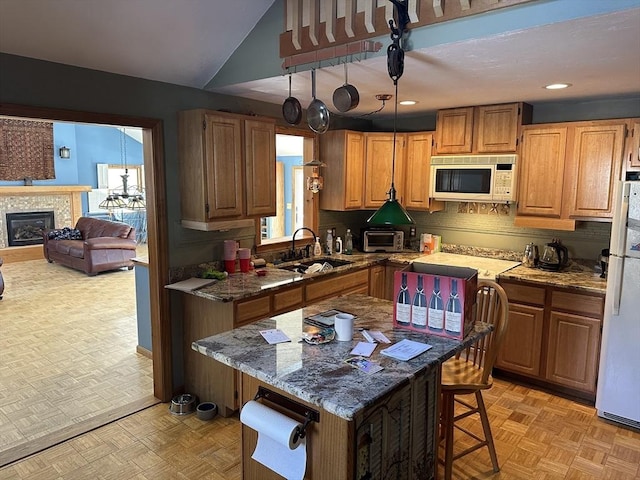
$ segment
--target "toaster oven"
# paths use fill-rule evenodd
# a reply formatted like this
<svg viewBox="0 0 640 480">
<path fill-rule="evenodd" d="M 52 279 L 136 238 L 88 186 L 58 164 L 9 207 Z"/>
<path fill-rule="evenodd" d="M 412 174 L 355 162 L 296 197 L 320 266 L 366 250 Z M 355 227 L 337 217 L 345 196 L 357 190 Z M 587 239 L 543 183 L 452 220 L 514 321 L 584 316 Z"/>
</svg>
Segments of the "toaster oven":
<svg viewBox="0 0 640 480">
<path fill-rule="evenodd" d="M 362 231 L 362 251 L 366 253 L 381 252 L 400 252 L 403 250 L 404 242 L 404 232 L 400 230 L 396 230 L 383 228 L 369 228 Z"/>
</svg>

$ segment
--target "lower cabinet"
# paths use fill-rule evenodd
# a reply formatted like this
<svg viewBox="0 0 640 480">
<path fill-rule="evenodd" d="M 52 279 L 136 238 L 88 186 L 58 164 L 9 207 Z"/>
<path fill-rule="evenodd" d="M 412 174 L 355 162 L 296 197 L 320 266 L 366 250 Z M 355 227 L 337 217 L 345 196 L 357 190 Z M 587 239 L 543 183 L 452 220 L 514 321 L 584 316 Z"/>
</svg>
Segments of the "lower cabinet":
<svg viewBox="0 0 640 480">
<path fill-rule="evenodd" d="M 305 305 L 343 294 L 356 293 L 369 294 L 369 284 L 370 268 L 310 279 L 287 288 L 283 288 L 258 296 L 232 302 L 219 302 L 189 294 L 183 294 L 183 336 L 184 386 L 185 392 L 196 395 L 200 401 L 210 401 L 216 403 L 222 416 L 230 416 L 239 408 L 238 389 L 238 380 L 234 369 L 192 350 L 191 346 L 194 341 L 257 321 L 264 318 L 300 308 Z"/>
<path fill-rule="evenodd" d="M 550 286 L 542 286 L 513 281 L 500 281 L 509 298 L 509 321 L 505 338 L 498 354 L 496 369 L 529 378 L 550 388 L 591 400 L 595 398 L 600 349 L 601 331 L 604 308 L 604 294 L 581 292 Z"/>
<path fill-rule="evenodd" d="M 369 268 L 369 290 L 368 295 L 377 298 L 385 298 L 386 291 L 385 274 L 385 265 L 376 265 Z"/>
</svg>

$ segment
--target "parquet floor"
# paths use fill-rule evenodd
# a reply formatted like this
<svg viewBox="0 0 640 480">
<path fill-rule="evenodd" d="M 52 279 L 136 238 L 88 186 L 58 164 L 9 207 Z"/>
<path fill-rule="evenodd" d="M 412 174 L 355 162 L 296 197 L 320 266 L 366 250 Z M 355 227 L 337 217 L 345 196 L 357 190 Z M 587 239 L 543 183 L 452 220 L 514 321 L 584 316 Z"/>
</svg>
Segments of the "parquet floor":
<svg viewBox="0 0 640 480">
<path fill-rule="evenodd" d="M 5 264 L 2 268 L 5 285 L 4 297 L 0 303 L 0 466 L 158 402 L 153 396 L 152 361 L 136 352 L 137 336 L 134 271 L 120 270 L 89 277 L 82 273 L 56 264 L 49 264 L 45 259 Z"/>
<path fill-rule="evenodd" d="M 494 386 L 485 396 L 494 434 L 501 471 L 493 474 L 487 449 L 480 450 L 454 463 L 454 478 L 458 480 L 482 479 L 503 480 L 583 480 L 591 479 L 628 480 L 640 478 L 640 433 L 608 423 L 597 417 L 594 408 L 496 379 Z M 167 404 L 159 404 L 63 443 L 0 470 L 2 480 L 84 479 L 191 480 L 240 480 L 240 424 L 237 416 L 229 418 L 218 417 L 208 422 L 199 420 L 195 415 L 176 416 L 169 413 Z M 455 448 L 464 448 L 465 442 L 461 439 Z M 479 425 L 466 425 L 477 432 Z"/>
<path fill-rule="evenodd" d="M 518 480 L 595 479 L 622 480 L 640 479 L 640 433 L 605 421 L 598 417 L 593 407 L 497 379 L 492 389 L 484 393 L 496 444 L 501 471 L 493 474 L 487 450 L 482 449 L 454 463 L 454 478 L 459 480 L 482 479 Z M 194 415 L 176 416 L 169 413 L 167 404 L 159 404 L 129 415 L 66 441 L 0 469 L 0 478 L 4 480 L 146 479 L 215 480 L 240 480 L 240 424 L 237 416 L 229 418 L 218 417 L 208 422 L 201 421 Z M 49 300 L 50 305 L 37 313 L 53 322 L 54 317 L 75 336 L 81 328 L 69 322 L 64 313 L 88 295 L 78 291 L 63 296 L 70 289 L 56 286 Z M 34 371 L 29 362 L 36 364 L 36 379 L 49 363 L 49 347 L 41 343 L 40 348 L 30 348 L 24 363 L 12 360 L 9 370 Z M 130 368 L 122 367 L 123 374 L 132 385 L 105 387 L 102 391 L 127 394 L 141 381 Z M 95 341 L 86 341 L 78 348 L 88 355 L 97 348 L 99 357 L 107 364 L 113 357 L 111 350 L 97 347 Z M 0 381 L 3 385 L 0 401 L 3 406 L 7 404 L 5 360 L 11 359 L 1 352 Z M 9 347 L 4 335 L 7 296 L 0 303 L 1 348 Z M 125 322 L 116 322 L 111 332 L 101 331 L 100 336 L 116 336 L 127 327 Z M 16 391 L 31 391 L 24 381 L 20 382 L 17 375 L 10 385 Z M 94 329 L 119 316 L 98 314 Z M 101 307 L 87 299 L 87 312 L 107 311 L 107 305 Z M 480 433 L 480 424 L 471 418 L 466 420 L 468 429 Z M 76 276 L 67 271 L 54 284 L 69 282 Z M 464 449 L 468 442 L 461 435 L 456 437 L 456 448 Z M 82 404 L 94 398 L 91 392 L 88 398 L 76 392 L 73 396 Z M 30 343 L 37 342 L 42 333 L 32 327 Z M 116 311 L 124 302 L 116 295 L 111 302 Z M 75 388 L 75 384 L 62 382 L 60 386 L 48 390 Z M 26 314 L 21 320 L 23 326 L 30 325 L 30 315 Z M 0 408 L 0 418 L 4 427 L 7 418 Z M 23 304 L 23 308 L 37 301 L 37 296 Z M 106 282 L 117 276 L 97 276 Z M 47 352 L 46 359 L 39 355 L 42 348 Z M 126 272 L 116 283 L 125 283 Z M 26 274 L 22 281 L 36 281 Z M 117 362 L 118 367 L 127 363 L 124 359 Z M 0 432 L 1 442 L 5 432 Z"/>
</svg>

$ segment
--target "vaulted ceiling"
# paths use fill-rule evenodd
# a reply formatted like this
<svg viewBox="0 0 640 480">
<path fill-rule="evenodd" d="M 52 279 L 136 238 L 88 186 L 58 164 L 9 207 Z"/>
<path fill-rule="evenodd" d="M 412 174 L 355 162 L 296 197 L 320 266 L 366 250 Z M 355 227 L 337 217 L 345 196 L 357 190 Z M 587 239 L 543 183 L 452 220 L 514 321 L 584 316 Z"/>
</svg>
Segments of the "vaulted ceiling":
<svg viewBox="0 0 640 480">
<path fill-rule="evenodd" d="M 399 82 L 399 99 L 417 100 L 415 107 L 400 107 L 400 113 L 413 114 L 455 106 L 522 101 L 535 102 L 640 95 L 640 2 L 636 0 L 610 0 L 609 7 L 624 3 L 624 8 L 607 10 L 605 3 L 594 0 L 551 0 L 537 3 L 550 7 L 580 7 L 582 2 L 604 6 L 590 14 L 525 25 L 504 25 L 501 32 L 487 28 L 487 32 L 449 42 L 428 42 L 429 46 L 415 48 L 407 52 L 404 74 Z M 177 2 L 173 0 L 0 0 L 0 51 L 40 59 L 204 89 L 273 4 L 275 0 L 236 0 L 232 1 L 192 0 Z M 387 74 L 386 55 L 350 59 L 349 80 L 360 92 L 360 105 L 347 116 L 360 116 L 382 107 L 375 94 L 393 92 L 393 85 Z M 209 87 L 213 91 L 279 104 L 288 96 L 288 77 L 281 72 L 250 80 L 243 79 Z M 317 96 L 335 111 L 331 101 L 333 91 L 345 82 L 343 66 L 327 63 L 318 70 Z M 311 100 L 310 73 L 303 68 L 293 74 L 293 93 L 305 108 Z M 560 91 L 548 91 L 541 87 L 552 82 L 569 82 L 573 87 Z M 478 22 L 487 21 L 488 17 L 479 16 Z"/>
</svg>

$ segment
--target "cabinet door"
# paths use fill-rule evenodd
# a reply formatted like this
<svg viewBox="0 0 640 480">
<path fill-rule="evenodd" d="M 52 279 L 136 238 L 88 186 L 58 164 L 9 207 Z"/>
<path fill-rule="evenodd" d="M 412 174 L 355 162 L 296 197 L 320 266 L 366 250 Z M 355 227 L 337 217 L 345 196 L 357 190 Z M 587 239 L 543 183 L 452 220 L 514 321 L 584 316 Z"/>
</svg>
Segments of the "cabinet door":
<svg viewBox="0 0 640 480">
<path fill-rule="evenodd" d="M 353 209 L 359 209 L 363 208 L 364 182 L 364 133 L 344 130 L 333 130 L 320 136 L 320 157 L 327 167 L 323 172 L 324 178 L 324 187 L 320 195 L 320 208 L 326 210 L 342 211 Z"/>
<path fill-rule="evenodd" d="M 275 128 L 274 123 L 261 121 L 246 120 L 244 133 L 245 139 L 245 146 L 244 150 L 245 162 L 246 208 L 246 216 L 276 216 L 276 208 Z"/>
<path fill-rule="evenodd" d="M 394 172 L 394 182 L 398 199 L 402 197 L 403 173 L 403 148 L 405 135 L 401 134 L 397 135 L 395 146 L 395 170 L 393 166 L 394 144 L 394 135 L 387 133 L 366 133 L 365 159 L 365 193 L 364 208 L 378 208 L 387 200 L 392 178 Z"/>
<path fill-rule="evenodd" d="M 635 169 L 640 168 L 640 121 L 633 121 L 631 128 L 631 149 L 629 161 L 629 167 Z"/>
<path fill-rule="evenodd" d="M 521 157 L 517 213 L 523 215 L 533 215 L 559 218 L 561 214 L 565 159 L 566 151 L 567 127 L 526 129 L 523 133 L 522 153 Z"/>
<path fill-rule="evenodd" d="M 346 144 L 344 156 L 345 162 L 344 176 L 345 174 L 344 203 L 345 209 L 361 209 L 363 204 L 364 160 L 364 153 L 365 147 L 363 134 L 355 132 L 346 132 Z"/>
<path fill-rule="evenodd" d="M 572 314 L 555 311 L 551 311 L 550 316 L 546 379 L 552 382 L 588 392 L 595 393 L 601 334 L 600 330 L 601 324 L 600 320 Z"/>
<path fill-rule="evenodd" d="M 568 182 L 574 187 L 568 190 L 568 196 L 567 200 L 570 206 L 568 213 L 571 217 L 612 217 L 614 187 L 619 177 L 624 145 L 625 123 L 614 125 L 603 125 L 575 127 L 574 132 Z"/>
<path fill-rule="evenodd" d="M 430 163 L 433 140 L 433 133 L 406 134 L 406 145 L 405 166 L 404 175 L 405 179 L 402 199 L 401 203 L 408 209 L 421 210 L 429 210 L 429 204 Z"/>
<path fill-rule="evenodd" d="M 395 272 L 403 269 L 407 267 L 407 264 L 397 263 L 387 263 L 385 270 L 385 294 L 383 298 L 387 300 L 394 301 L 394 288 Z"/>
<path fill-rule="evenodd" d="M 515 152 L 517 147 L 518 128 L 519 118 L 519 104 L 515 103 L 514 104 L 494 105 L 477 107 L 476 128 L 477 128 L 476 143 L 476 152 L 481 153 Z"/>
<path fill-rule="evenodd" d="M 213 219 L 229 217 L 238 217 L 243 215 L 244 181 L 242 174 L 242 128 L 241 119 L 205 114 L 205 138 L 206 142 L 205 155 L 205 176 L 208 189 L 207 194 L 208 218 Z"/>
<path fill-rule="evenodd" d="M 436 150 L 438 154 L 472 153 L 473 119 L 474 107 L 467 107 L 461 108 L 441 110 L 437 111 L 436 132 Z"/>
<path fill-rule="evenodd" d="M 368 294 L 373 297 L 385 299 L 386 286 L 385 281 L 385 267 L 381 265 L 375 265 L 370 268 L 369 275 L 369 290 Z"/>
<path fill-rule="evenodd" d="M 544 308 L 512 303 L 509 306 L 508 324 L 506 333 L 498 353 L 496 367 L 513 372 L 535 377 L 540 376 L 540 365 L 544 316 Z"/>
</svg>

